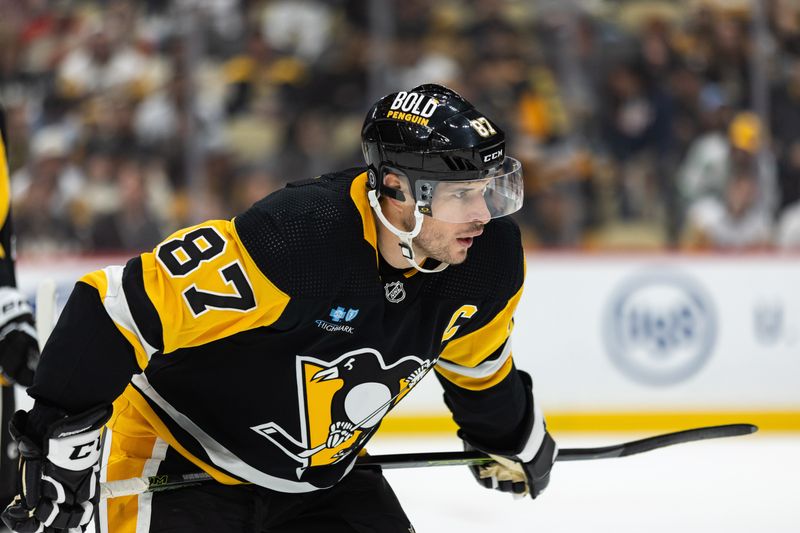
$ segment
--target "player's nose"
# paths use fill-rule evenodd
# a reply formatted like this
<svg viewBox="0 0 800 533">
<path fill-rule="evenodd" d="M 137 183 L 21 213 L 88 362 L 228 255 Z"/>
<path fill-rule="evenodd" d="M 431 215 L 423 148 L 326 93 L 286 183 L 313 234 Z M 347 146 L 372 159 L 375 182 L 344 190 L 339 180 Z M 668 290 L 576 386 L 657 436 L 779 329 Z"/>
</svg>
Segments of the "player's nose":
<svg viewBox="0 0 800 533">
<path fill-rule="evenodd" d="M 467 206 L 466 215 L 467 215 L 466 219 L 470 222 L 475 222 L 483 224 L 488 223 L 491 218 L 491 214 L 484 198 L 482 197 L 477 197 Z"/>
</svg>

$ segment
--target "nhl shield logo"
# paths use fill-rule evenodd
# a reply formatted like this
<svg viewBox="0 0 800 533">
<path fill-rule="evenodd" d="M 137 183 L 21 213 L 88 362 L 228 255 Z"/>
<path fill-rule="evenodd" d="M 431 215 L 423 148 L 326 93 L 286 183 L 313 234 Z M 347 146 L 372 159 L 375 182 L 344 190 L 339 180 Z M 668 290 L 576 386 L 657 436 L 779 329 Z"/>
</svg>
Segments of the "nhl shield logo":
<svg viewBox="0 0 800 533">
<path fill-rule="evenodd" d="M 387 301 L 391 303 L 398 303 L 405 299 L 406 293 L 402 281 L 394 281 L 396 282 L 385 283 L 385 293 Z"/>
</svg>

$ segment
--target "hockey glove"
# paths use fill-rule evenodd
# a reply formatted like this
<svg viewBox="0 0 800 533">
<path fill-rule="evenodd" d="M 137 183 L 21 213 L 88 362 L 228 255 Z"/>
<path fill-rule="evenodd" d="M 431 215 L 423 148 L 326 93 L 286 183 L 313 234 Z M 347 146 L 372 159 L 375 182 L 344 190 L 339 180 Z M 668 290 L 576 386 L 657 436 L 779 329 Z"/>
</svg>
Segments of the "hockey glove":
<svg viewBox="0 0 800 533">
<path fill-rule="evenodd" d="M 32 435 L 29 425 L 29 412 L 17 411 L 13 417 L 10 426 L 11 435 L 18 444 L 20 455 L 20 465 L 18 487 L 19 493 L 2 514 L 2 521 L 13 531 L 19 533 L 55 532 L 65 530 L 82 531 L 91 520 L 99 501 L 99 463 L 101 452 L 102 428 L 111 416 L 112 407 L 104 406 L 77 415 L 63 417 L 50 424 L 46 429 L 43 437 L 38 439 Z"/>
<path fill-rule="evenodd" d="M 549 433 L 545 432 L 540 449 L 534 458 L 527 462 L 518 456 L 511 457 L 489 454 L 495 461 L 479 466 L 470 466 L 473 475 L 480 484 L 487 488 L 491 488 L 510 493 L 515 497 L 523 497 L 528 494 L 534 499 L 548 486 L 550 471 L 555 460 L 557 452 L 557 446 Z M 465 441 L 465 451 L 477 450 Z"/>
<path fill-rule="evenodd" d="M 480 450 L 490 455 L 494 461 L 480 466 L 470 466 L 471 471 L 478 482 L 485 487 L 511 493 L 517 498 L 524 497 L 527 493 L 534 499 L 548 486 L 551 467 L 556 460 L 558 449 L 555 442 L 547 431 L 543 415 L 537 404 L 533 404 L 532 391 L 528 396 L 527 419 L 521 434 L 525 436 L 520 446 L 513 450 L 499 450 L 483 444 L 460 431 L 459 435 L 464 442 L 464 446 L 467 451 Z M 524 372 L 518 372 L 530 391 L 532 387 L 530 376 Z"/>
<path fill-rule="evenodd" d="M 31 307 L 20 292 L 12 287 L 0 287 L 0 373 L 7 382 L 16 383 L 27 387 L 32 384 L 33 376 L 39 357 L 39 350 Z"/>
</svg>

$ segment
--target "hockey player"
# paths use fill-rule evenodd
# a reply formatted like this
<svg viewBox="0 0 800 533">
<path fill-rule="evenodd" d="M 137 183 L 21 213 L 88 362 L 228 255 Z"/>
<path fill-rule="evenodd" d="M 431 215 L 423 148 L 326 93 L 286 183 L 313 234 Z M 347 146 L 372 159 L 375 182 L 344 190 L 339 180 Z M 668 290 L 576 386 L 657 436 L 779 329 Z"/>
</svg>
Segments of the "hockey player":
<svg viewBox="0 0 800 533">
<path fill-rule="evenodd" d="M 11 446 L 10 437 L 5 429 L 15 410 L 15 394 L 13 384 L 17 383 L 23 386 L 31 386 L 35 367 L 39 357 L 39 351 L 31 306 L 17 289 L 14 262 L 13 230 L 11 221 L 9 167 L 7 162 L 5 115 L 0 105 L 0 388 L 0 410 L 2 414 L 2 431 L 0 431 L 0 500 L 4 506 L 10 502 L 16 492 L 16 477 L 17 465 L 16 446 Z"/>
<path fill-rule="evenodd" d="M 425 85 L 381 98 L 368 113 L 362 135 L 366 166 L 291 184 L 230 221 L 213 220 L 174 233 L 151 252 L 82 277 L 75 288 L 45 348 L 30 394 L 37 400 L 30 412 L 17 412 L 10 427 L 21 451 L 21 493 L 2 518 L 16 532 L 56 531 L 87 524 L 94 514 L 100 531 L 127 532 L 373 531 L 406 533 L 414 530 L 379 469 L 351 469 L 383 417 L 431 370 L 435 371 L 466 446 L 494 454 L 499 462 L 474 473 L 484 486 L 536 497 L 546 485 L 557 450 L 533 397 L 530 377 L 513 366 L 509 337 L 525 274 L 519 229 L 507 216 L 521 207 L 523 174 L 519 162 L 505 155 L 504 132 L 455 92 L 437 85 Z M 160 474 L 189 473 L 201 468 L 220 483 L 98 502 L 97 482 Z"/>
</svg>

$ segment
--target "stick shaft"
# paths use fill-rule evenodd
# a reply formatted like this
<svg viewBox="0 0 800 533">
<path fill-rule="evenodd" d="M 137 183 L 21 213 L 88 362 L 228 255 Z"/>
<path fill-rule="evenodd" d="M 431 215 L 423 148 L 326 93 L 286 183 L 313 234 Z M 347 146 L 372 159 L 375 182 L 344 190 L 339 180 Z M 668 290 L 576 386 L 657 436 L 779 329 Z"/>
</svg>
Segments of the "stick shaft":
<svg viewBox="0 0 800 533">
<path fill-rule="evenodd" d="M 637 454 L 677 444 L 710 439 L 746 435 L 757 431 L 757 427 L 750 424 L 731 424 L 716 426 L 704 427 L 664 434 L 643 439 L 604 447 L 561 449 L 556 460 L 560 462 L 612 458 Z M 433 452 L 381 455 L 359 457 L 355 466 L 364 468 L 380 466 L 385 469 L 440 466 L 471 465 L 480 465 L 493 461 L 489 455 L 478 451 L 460 452 Z M 144 477 L 101 483 L 101 498 L 109 498 L 175 489 L 212 481 L 212 477 L 203 471 L 189 474 Z"/>
<path fill-rule="evenodd" d="M 56 317 L 56 286 L 55 281 L 51 278 L 45 278 L 38 286 L 36 291 L 35 302 L 36 306 L 35 313 L 36 327 L 39 346 L 41 351 L 55 325 Z"/>
<path fill-rule="evenodd" d="M 730 424 L 727 425 L 704 427 L 675 432 L 609 446 L 592 448 L 572 448 L 560 449 L 556 459 L 559 462 L 602 459 L 629 456 L 677 444 L 709 439 L 746 435 L 756 431 L 757 427 L 750 424 Z M 464 465 L 479 465 L 493 461 L 487 454 L 477 451 L 470 452 L 436 452 L 387 455 L 360 458 L 357 464 L 361 466 L 380 466 L 385 469 L 433 466 Z"/>
</svg>

